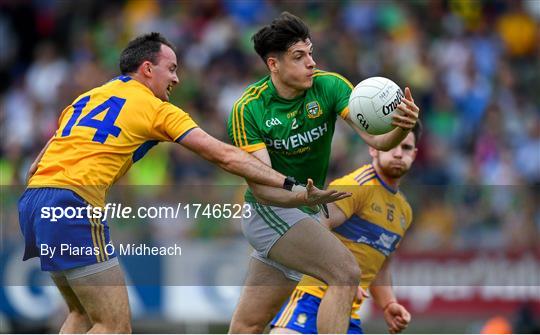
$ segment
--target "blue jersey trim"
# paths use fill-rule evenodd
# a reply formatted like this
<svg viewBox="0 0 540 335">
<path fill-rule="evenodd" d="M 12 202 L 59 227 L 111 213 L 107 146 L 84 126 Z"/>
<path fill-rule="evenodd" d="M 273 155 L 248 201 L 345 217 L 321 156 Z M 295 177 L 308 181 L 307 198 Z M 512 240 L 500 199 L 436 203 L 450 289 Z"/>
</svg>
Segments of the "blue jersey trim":
<svg viewBox="0 0 540 335">
<path fill-rule="evenodd" d="M 384 182 L 377 172 L 376 173 L 376 169 L 375 171 L 375 175 L 379 181 L 387 190 L 393 194 L 396 194 L 398 191 L 398 189 L 394 189 Z"/>
<path fill-rule="evenodd" d="M 121 75 L 119 76 L 114 79 L 119 80 L 123 82 L 127 82 L 131 80 L 132 78 L 129 76 L 125 75 Z"/>
<path fill-rule="evenodd" d="M 334 229 L 333 231 L 354 242 L 366 244 L 377 250 L 386 256 L 389 256 L 396 248 L 401 239 L 401 236 L 369 221 L 361 218 L 355 214 L 352 216 L 341 225 Z"/>
<path fill-rule="evenodd" d="M 150 140 L 145 142 L 134 151 L 132 159 L 134 163 L 143 158 L 150 149 L 159 143 L 159 141 L 157 140 Z"/>
<path fill-rule="evenodd" d="M 358 181 L 360 179 L 361 179 L 366 176 L 366 175 L 374 172 L 374 170 L 373 166 L 371 166 L 360 173 L 353 178 Z"/>
<path fill-rule="evenodd" d="M 180 143 L 185 137 L 186 136 L 193 130 L 198 127 L 194 127 L 190 129 L 185 132 L 179 137 L 175 140 L 175 142 Z"/>
</svg>

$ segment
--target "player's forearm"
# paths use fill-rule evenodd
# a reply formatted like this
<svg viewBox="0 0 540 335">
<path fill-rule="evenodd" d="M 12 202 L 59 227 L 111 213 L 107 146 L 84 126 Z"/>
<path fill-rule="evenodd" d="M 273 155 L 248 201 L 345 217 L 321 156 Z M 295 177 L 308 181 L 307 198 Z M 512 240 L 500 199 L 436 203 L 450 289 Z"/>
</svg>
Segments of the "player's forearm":
<svg viewBox="0 0 540 335">
<path fill-rule="evenodd" d="M 385 308 L 389 303 L 393 302 L 397 302 L 397 299 L 394 293 L 391 285 L 373 284 L 370 287 L 370 292 L 376 304 L 381 308 Z"/>
<path fill-rule="evenodd" d="M 268 205 L 281 207 L 288 208 L 293 208 L 306 205 L 305 193 L 287 191 L 282 188 L 278 188 L 252 183 L 248 183 L 254 195 L 258 202 L 264 205 Z"/>
<path fill-rule="evenodd" d="M 378 150 L 385 151 L 390 150 L 400 144 L 402 140 L 406 137 L 409 131 L 408 131 L 398 127 L 389 132 L 385 134 L 379 135 L 371 135 L 361 131 L 355 128 L 355 129 L 361 136 L 368 145 Z"/>
<path fill-rule="evenodd" d="M 276 171 L 258 159 L 240 149 L 226 144 L 222 153 L 222 159 L 217 162 L 222 168 L 231 173 L 241 176 L 254 183 L 270 186 L 275 188 L 282 189 L 285 177 L 284 175 Z M 289 191 L 283 190 L 285 192 Z"/>
<path fill-rule="evenodd" d="M 285 176 L 269 167 L 261 161 L 238 148 L 222 142 L 211 136 L 198 127 L 187 134 L 179 143 L 190 150 L 196 153 L 205 159 L 216 164 L 225 170 L 229 172 L 243 177 L 254 182 L 279 188 L 283 187 Z"/>
<path fill-rule="evenodd" d="M 390 150 L 398 145 L 407 135 L 408 131 L 401 128 L 397 127 L 391 131 L 385 134 L 379 135 L 371 135 L 366 132 L 362 130 L 353 122 L 352 122 L 348 116 L 345 120 L 354 131 L 370 146 L 377 150 L 386 151 Z"/>
<path fill-rule="evenodd" d="M 397 301 L 396 297 L 393 290 L 392 284 L 392 280 L 390 272 L 386 261 L 381 268 L 375 279 L 372 283 L 370 287 L 370 292 L 376 304 L 381 308 L 383 308 L 393 301 Z"/>
</svg>

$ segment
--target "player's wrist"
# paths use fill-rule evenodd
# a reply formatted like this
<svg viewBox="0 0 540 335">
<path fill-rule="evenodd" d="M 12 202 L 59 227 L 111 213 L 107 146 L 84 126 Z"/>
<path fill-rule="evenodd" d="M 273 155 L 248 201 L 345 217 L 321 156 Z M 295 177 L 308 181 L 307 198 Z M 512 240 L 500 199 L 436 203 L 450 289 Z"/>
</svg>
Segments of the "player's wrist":
<svg viewBox="0 0 540 335">
<path fill-rule="evenodd" d="M 406 135 L 411 131 L 412 131 L 412 128 L 406 128 L 399 126 L 395 128 L 399 130 Z"/>
<path fill-rule="evenodd" d="M 289 191 L 293 191 L 294 186 L 298 184 L 294 178 L 295 177 L 287 176 L 284 180 L 282 188 Z"/>
</svg>

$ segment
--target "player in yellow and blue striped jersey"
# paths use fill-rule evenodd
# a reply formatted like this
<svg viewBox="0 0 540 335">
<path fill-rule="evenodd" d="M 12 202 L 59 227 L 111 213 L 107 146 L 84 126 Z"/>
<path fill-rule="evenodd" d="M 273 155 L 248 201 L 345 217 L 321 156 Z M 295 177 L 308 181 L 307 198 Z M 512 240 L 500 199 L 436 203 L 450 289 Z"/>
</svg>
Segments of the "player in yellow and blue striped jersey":
<svg viewBox="0 0 540 335">
<path fill-rule="evenodd" d="M 412 132 L 395 148 L 387 152 L 380 151 L 370 148 L 372 163 L 363 166 L 351 173 L 330 183 L 331 188 L 346 190 L 352 193 L 352 197 L 329 204 L 330 218 L 322 221 L 333 230 L 335 235 L 354 255 L 361 270 L 360 287 L 364 290 L 369 289 L 377 305 L 382 308 L 390 333 L 397 333 L 405 329 L 410 321 L 410 314 L 397 300 L 392 290 L 389 268 L 389 258 L 399 245 L 412 221 L 412 210 L 406 199 L 398 189 L 401 177 L 407 173 L 416 156 L 416 144 L 420 135 L 420 123 L 417 123 Z M 322 298 L 325 294 L 327 288 L 324 283 L 312 277 L 305 275 L 289 299 L 283 306 L 271 323 L 272 333 L 317 333 L 317 315 Z M 362 333 L 360 318 L 357 312 L 362 301 L 358 298 L 354 300 L 349 326 L 348 333 Z"/>
</svg>

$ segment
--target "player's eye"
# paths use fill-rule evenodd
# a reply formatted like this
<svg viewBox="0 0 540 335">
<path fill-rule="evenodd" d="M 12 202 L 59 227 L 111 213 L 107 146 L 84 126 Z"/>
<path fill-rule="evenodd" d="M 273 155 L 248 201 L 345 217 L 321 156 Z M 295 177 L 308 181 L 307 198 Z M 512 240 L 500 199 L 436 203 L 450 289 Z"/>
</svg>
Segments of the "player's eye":
<svg viewBox="0 0 540 335">
<path fill-rule="evenodd" d="M 413 150 L 413 146 L 409 145 L 403 145 L 402 148 L 403 150 L 408 151 Z"/>
</svg>

